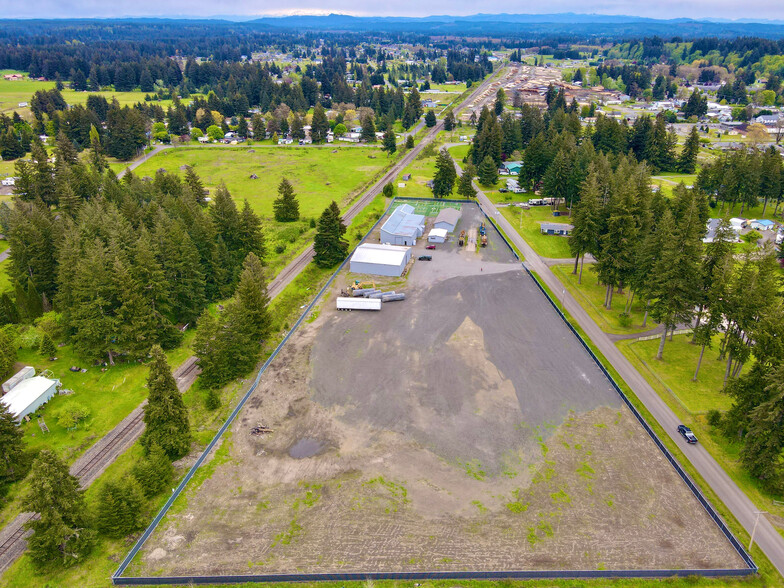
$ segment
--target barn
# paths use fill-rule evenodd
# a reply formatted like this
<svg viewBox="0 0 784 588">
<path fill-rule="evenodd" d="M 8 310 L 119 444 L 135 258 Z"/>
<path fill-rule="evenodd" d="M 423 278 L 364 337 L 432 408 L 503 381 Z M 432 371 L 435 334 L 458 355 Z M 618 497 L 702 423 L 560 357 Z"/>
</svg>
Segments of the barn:
<svg viewBox="0 0 784 588">
<path fill-rule="evenodd" d="M 403 204 L 396 208 L 380 229 L 380 242 L 396 245 L 412 246 L 416 244 L 416 239 L 424 233 L 425 220 L 423 215 L 414 214 L 414 209 L 411 205 Z"/>
<path fill-rule="evenodd" d="M 461 212 L 459 209 L 451 208 L 443 208 L 438 214 L 434 222 L 434 228 L 446 230 L 449 233 L 454 232 L 456 226 L 461 217 Z"/>
<path fill-rule="evenodd" d="M 398 277 L 402 275 L 403 270 L 411 258 L 411 248 L 400 246 L 384 244 L 361 244 L 355 251 L 350 260 L 350 271 L 356 273 Z"/>
</svg>

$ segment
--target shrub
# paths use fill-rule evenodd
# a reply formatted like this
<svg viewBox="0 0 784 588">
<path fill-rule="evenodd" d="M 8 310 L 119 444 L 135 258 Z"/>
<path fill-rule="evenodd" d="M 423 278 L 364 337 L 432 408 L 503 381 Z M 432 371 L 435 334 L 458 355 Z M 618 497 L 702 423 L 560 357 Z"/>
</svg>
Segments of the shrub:
<svg viewBox="0 0 784 588">
<path fill-rule="evenodd" d="M 60 408 L 57 412 L 57 423 L 61 426 L 69 430 L 77 428 L 80 422 L 86 419 L 90 416 L 90 410 L 86 407 L 74 401 L 69 401 Z"/>
<path fill-rule="evenodd" d="M 205 400 L 205 408 L 209 411 L 215 410 L 220 407 L 221 403 L 220 398 L 216 390 L 210 389 L 207 393 Z"/>
<path fill-rule="evenodd" d="M 622 327 L 626 328 L 630 327 L 632 323 L 632 319 L 630 314 L 625 312 L 618 315 L 619 323 Z"/>
<path fill-rule="evenodd" d="M 277 254 L 281 254 L 285 251 L 286 247 L 285 245 L 280 244 L 275 246 L 275 251 Z"/>
<path fill-rule="evenodd" d="M 721 411 L 714 409 L 708 411 L 707 416 L 707 420 L 708 424 L 712 427 L 717 427 L 721 425 L 722 417 Z"/>
</svg>

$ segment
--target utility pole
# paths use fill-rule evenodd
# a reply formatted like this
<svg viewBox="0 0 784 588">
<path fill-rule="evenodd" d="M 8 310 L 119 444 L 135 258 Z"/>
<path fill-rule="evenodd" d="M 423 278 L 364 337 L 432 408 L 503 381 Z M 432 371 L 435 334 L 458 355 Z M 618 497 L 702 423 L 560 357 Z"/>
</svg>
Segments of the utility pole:
<svg viewBox="0 0 784 588">
<path fill-rule="evenodd" d="M 754 541 L 755 534 L 756 530 L 760 517 L 760 515 L 765 514 L 769 514 L 765 511 L 755 511 L 756 517 L 754 526 L 751 535 L 750 543 L 748 548 L 749 552 L 751 551 Z"/>
</svg>

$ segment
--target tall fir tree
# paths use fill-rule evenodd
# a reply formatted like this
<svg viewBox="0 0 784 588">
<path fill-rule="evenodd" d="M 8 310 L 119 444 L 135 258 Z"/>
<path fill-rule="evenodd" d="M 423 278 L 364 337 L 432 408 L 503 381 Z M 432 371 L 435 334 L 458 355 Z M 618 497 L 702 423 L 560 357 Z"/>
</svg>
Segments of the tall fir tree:
<svg viewBox="0 0 784 588">
<path fill-rule="evenodd" d="M 98 530 L 107 537 L 120 539 L 144 527 L 143 517 L 144 495 L 138 481 L 129 475 L 119 480 L 111 480 L 104 483 L 99 493 L 96 516 L 96 525 Z"/>
<path fill-rule="evenodd" d="M 477 194 L 473 184 L 473 180 L 475 172 L 473 165 L 468 162 L 465 167 L 458 182 L 457 190 L 458 194 L 466 198 L 475 198 Z"/>
<path fill-rule="evenodd" d="M 145 496 L 149 498 L 159 493 L 168 487 L 174 475 L 174 470 L 171 461 L 160 445 L 154 443 L 149 446 L 147 454 L 135 463 L 130 473 L 139 483 Z"/>
<path fill-rule="evenodd" d="M 497 182 L 498 176 L 498 169 L 494 161 L 490 155 L 487 155 L 481 162 L 478 169 L 478 179 L 480 184 L 484 186 L 492 186 Z"/>
<path fill-rule="evenodd" d="M 343 223 L 338 206 L 334 200 L 322 213 L 318 222 L 317 233 L 314 240 L 314 263 L 321 268 L 333 267 L 344 260 L 348 253 L 348 243 L 343 237 L 346 231 L 346 227 Z"/>
<path fill-rule="evenodd" d="M 699 151 L 699 136 L 696 125 L 694 125 L 682 148 L 677 164 L 678 172 L 686 174 L 693 174 L 696 168 L 697 158 Z"/>
<path fill-rule="evenodd" d="M 79 481 L 69 473 L 68 467 L 52 450 L 44 449 L 38 455 L 33 463 L 28 480 L 29 490 L 23 501 L 23 508 L 28 511 L 40 513 L 40 518 L 26 522 L 26 527 L 34 532 L 28 540 L 28 554 L 38 568 L 55 567 L 67 568 L 79 564 L 91 549 L 94 541 L 94 532 L 90 527 L 89 518 L 82 491 L 79 487 Z"/>
<path fill-rule="evenodd" d="M 26 449 L 23 432 L 5 403 L 0 403 L 0 493 L 4 493 L 8 484 L 22 479 L 28 472 L 30 463 Z"/>
<path fill-rule="evenodd" d="M 573 275 L 578 273 L 578 262 L 583 259 L 586 253 L 596 254 L 599 248 L 600 228 L 600 208 L 598 179 L 594 170 L 588 176 L 583 184 L 579 200 L 573 209 L 572 218 L 573 230 L 569 237 L 569 245 L 571 253 L 575 256 Z M 578 282 L 581 283 L 582 273 L 581 265 Z"/>
<path fill-rule="evenodd" d="M 436 171 L 433 180 L 432 191 L 435 198 L 444 198 L 452 194 L 457 176 L 453 160 L 446 149 L 442 149 L 438 155 L 435 163 Z"/>
<path fill-rule="evenodd" d="M 146 427 L 140 442 L 148 453 L 152 445 L 159 445 L 170 458 L 176 460 L 188 454 L 191 438 L 188 414 L 164 353 L 160 346 L 155 345 L 151 351 L 150 372 L 147 380 L 148 394 L 148 402 L 144 409 L 144 420 Z"/>
<path fill-rule="evenodd" d="M 273 211 L 275 220 L 279 222 L 294 222 L 298 220 L 300 215 L 299 208 L 299 204 L 293 188 L 290 182 L 284 176 L 281 181 L 278 187 L 278 197 L 273 203 Z"/>
<path fill-rule="evenodd" d="M 258 257 L 252 252 L 246 256 L 235 295 L 239 313 L 243 315 L 242 324 L 251 339 L 258 342 L 264 339 L 269 335 L 271 328 L 271 317 L 268 309 L 269 299 L 263 267 Z"/>
</svg>

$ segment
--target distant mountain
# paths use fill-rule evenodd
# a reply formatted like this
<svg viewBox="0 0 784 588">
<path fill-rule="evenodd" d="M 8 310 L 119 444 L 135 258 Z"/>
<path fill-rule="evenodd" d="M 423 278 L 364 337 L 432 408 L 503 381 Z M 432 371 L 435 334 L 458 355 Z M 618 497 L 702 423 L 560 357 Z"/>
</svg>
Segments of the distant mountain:
<svg viewBox="0 0 784 588">
<path fill-rule="evenodd" d="M 439 35 L 457 34 L 466 35 L 488 35 L 537 36 L 566 34 L 593 37 L 624 38 L 657 35 L 667 37 L 677 36 L 690 37 L 718 36 L 723 37 L 742 36 L 746 35 L 773 38 L 784 38 L 784 23 L 779 21 L 755 22 L 720 20 L 697 20 L 682 18 L 665 20 L 623 15 L 558 13 L 554 14 L 478 14 L 467 16 L 436 15 L 425 17 L 358 17 L 340 14 L 318 15 L 297 15 L 278 17 L 264 17 L 247 22 L 279 28 L 353 32 L 366 31 L 427 33 Z"/>
</svg>

